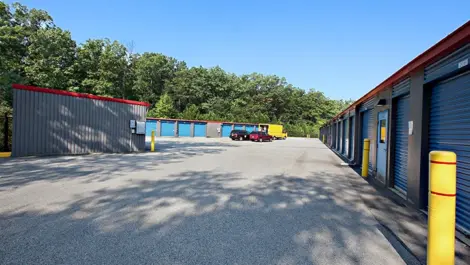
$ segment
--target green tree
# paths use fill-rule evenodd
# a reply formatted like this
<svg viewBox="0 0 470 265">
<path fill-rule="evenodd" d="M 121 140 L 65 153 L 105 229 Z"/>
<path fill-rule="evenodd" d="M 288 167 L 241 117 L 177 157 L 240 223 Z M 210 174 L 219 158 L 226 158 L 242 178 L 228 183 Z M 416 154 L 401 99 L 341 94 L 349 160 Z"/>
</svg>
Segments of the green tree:
<svg viewBox="0 0 470 265">
<path fill-rule="evenodd" d="M 151 109 L 148 113 L 148 117 L 163 118 L 176 118 L 177 113 L 174 108 L 172 99 L 169 95 L 165 93 L 159 100 L 155 106 L 155 107 Z"/>
<path fill-rule="evenodd" d="M 71 38 L 70 32 L 61 30 L 60 28 L 52 28 L 48 29 L 41 29 L 34 33 L 30 38 L 31 43 L 28 47 L 28 54 L 24 61 L 25 65 L 25 70 L 26 76 L 31 83 L 35 85 L 49 87 L 59 89 L 66 89 L 74 85 L 73 74 L 73 66 L 75 58 L 75 52 L 76 44 Z"/>
<path fill-rule="evenodd" d="M 156 107 L 149 111 L 149 116 L 157 117 L 216 120 L 225 121 L 263 123 L 280 123 L 284 124 L 290 136 L 315 136 L 320 126 L 350 105 L 352 100 L 336 100 L 329 98 L 322 92 L 314 89 L 305 90 L 288 83 L 286 79 L 280 76 L 255 73 L 237 75 L 227 72 L 218 66 L 207 68 L 201 66 L 188 68 L 185 62 L 159 53 L 134 54 L 132 46 L 107 39 L 91 39 L 77 47 L 69 32 L 61 29 L 54 24 L 52 19 L 46 11 L 28 8 L 18 3 L 9 5 L 0 0 L 0 112 L 11 112 L 12 99 L 11 84 L 16 83 L 30 84 L 114 97 L 145 101 Z"/>
<path fill-rule="evenodd" d="M 166 91 L 167 83 L 174 78 L 177 72 L 185 69 L 187 65 L 183 62 L 180 62 L 173 58 L 162 54 L 152 53 L 144 53 L 136 59 L 134 68 L 135 80 L 133 90 L 139 100 L 151 102 L 154 102 Z"/>
<path fill-rule="evenodd" d="M 190 105 L 182 112 L 181 117 L 183 119 L 195 120 L 199 118 L 200 114 L 198 107 L 196 105 L 192 104 L 193 105 Z"/>
<path fill-rule="evenodd" d="M 26 6 L 16 3 L 9 5 L 0 0 L 0 105 L 4 109 L 12 108 L 12 100 L 11 83 L 28 83 L 24 69 L 24 60 L 27 55 L 27 50 L 31 43 L 30 36 L 40 29 L 44 29 L 54 27 L 52 19 L 46 11 L 34 9 L 29 10 Z"/>
</svg>

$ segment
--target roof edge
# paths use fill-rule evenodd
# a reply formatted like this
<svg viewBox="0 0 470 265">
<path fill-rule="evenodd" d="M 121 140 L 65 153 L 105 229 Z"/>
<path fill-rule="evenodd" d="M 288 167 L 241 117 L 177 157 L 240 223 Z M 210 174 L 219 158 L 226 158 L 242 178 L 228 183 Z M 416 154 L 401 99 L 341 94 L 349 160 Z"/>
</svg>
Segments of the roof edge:
<svg viewBox="0 0 470 265">
<path fill-rule="evenodd" d="M 258 126 L 260 124 L 255 123 L 239 122 L 220 121 L 210 120 L 194 120 L 184 119 L 166 118 L 162 118 L 148 117 L 145 119 L 150 120 L 161 120 L 174 121 L 191 122 L 208 123 L 212 123 L 231 124 L 250 125 Z"/>
<path fill-rule="evenodd" d="M 464 24 L 419 55 L 398 70 L 373 89 L 367 93 L 329 121 L 335 120 L 339 117 L 380 92 L 387 88 L 391 85 L 401 80 L 421 66 L 432 63 L 451 53 L 470 40 L 470 20 Z"/>
<path fill-rule="evenodd" d="M 133 105 L 138 105 L 148 107 L 151 105 L 146 102 L 135 101 L 131 100 L 121 99 L 108 97 L 98 96 L 90 94 L 80 93 L 67 91 L 33 86 L 18 84 L 13 84 L 12 87 L 14 89 L 31 91 L 36 92 L 54 94 L 58 95 L 67 96 L 97 100 L 121 103 Z"/>
</svg>

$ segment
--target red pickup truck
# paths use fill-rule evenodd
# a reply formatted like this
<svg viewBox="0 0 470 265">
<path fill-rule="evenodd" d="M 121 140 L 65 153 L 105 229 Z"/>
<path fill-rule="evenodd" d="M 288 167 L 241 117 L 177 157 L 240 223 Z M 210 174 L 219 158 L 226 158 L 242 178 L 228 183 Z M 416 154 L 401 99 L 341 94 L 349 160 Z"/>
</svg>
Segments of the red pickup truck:
<svg viewBox="0 0 470 265">
<path fill-rule="evenodd" d="M 249 138 L 252 141 L 258 141 L 260 142 L 267 141 L 271 142 L 273 138 L 272 136 L 267 134 L 266 132 L 258 131 L 256 132 L 251 132 Z"/>
</svg>

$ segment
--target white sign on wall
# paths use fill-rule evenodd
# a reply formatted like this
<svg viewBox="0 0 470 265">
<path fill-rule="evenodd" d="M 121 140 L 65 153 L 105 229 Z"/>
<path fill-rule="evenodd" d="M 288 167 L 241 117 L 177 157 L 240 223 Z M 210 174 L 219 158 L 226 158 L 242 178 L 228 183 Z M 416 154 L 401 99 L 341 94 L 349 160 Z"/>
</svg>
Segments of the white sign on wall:
<svg viewBox="0 0 470 265">
<path fill-rule="evenodd" d="M 466 59 L 458 63 L 458 67 L 459 69 L 468 65 L 468 59 Z"/>
</svg>

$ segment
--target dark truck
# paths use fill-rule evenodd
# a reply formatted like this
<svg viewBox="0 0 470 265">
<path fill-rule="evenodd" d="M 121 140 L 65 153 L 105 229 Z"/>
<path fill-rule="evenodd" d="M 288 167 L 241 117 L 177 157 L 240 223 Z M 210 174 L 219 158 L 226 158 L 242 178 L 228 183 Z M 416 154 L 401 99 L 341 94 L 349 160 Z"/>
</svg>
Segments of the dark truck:
<svg viewBox="0 0 470 265">
<path fill-rule="evenodd" d="M 242 141 L 245 140 L 249 140 L 249 133 L 245 130 L 232 130 L 230 134 L 230 138 L 233 140 L 238 140 Z"/>
</svg>

